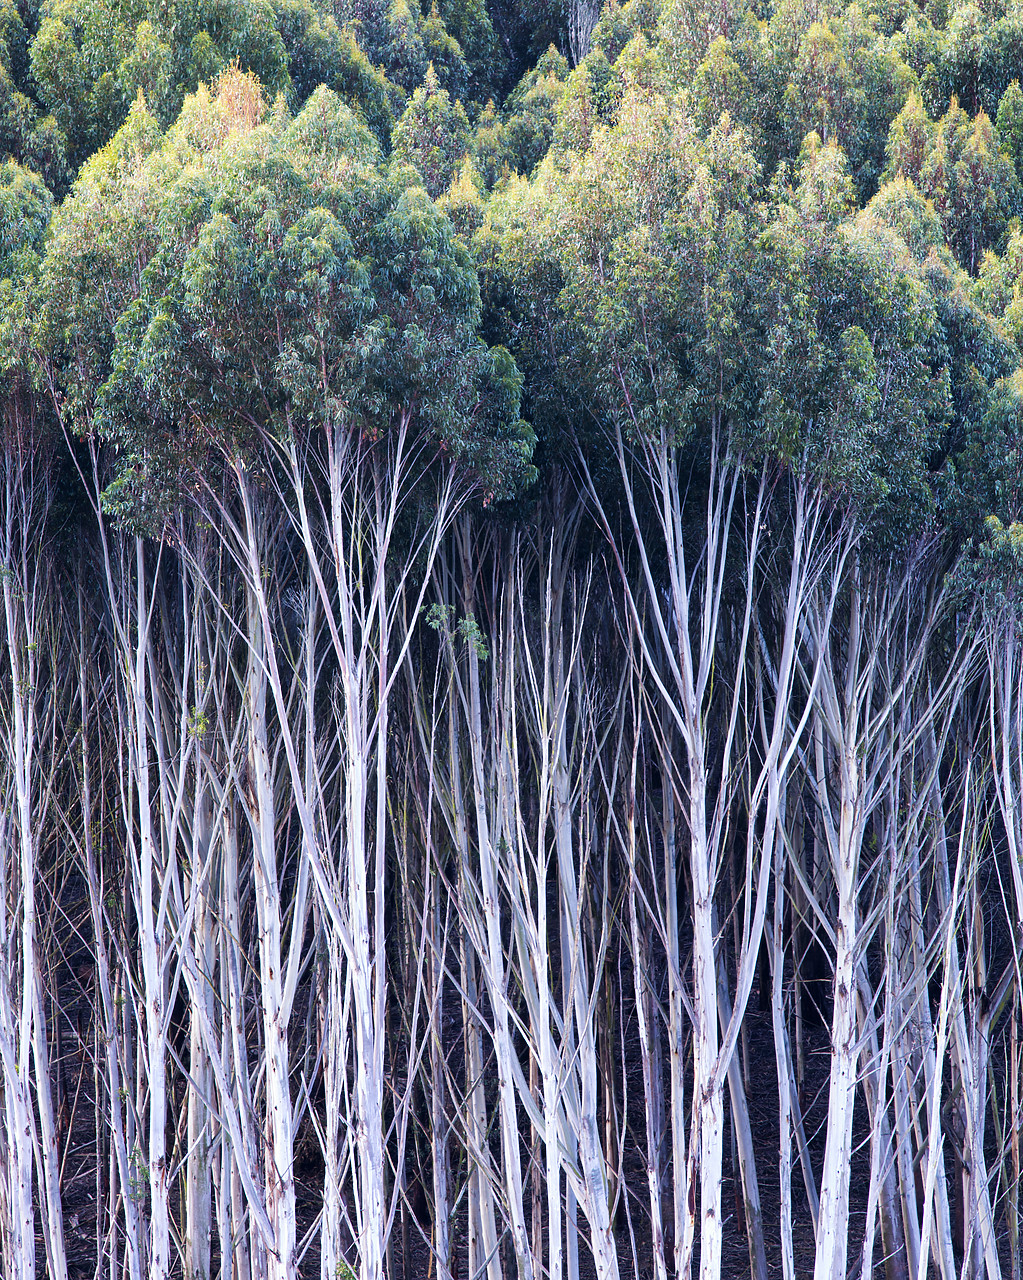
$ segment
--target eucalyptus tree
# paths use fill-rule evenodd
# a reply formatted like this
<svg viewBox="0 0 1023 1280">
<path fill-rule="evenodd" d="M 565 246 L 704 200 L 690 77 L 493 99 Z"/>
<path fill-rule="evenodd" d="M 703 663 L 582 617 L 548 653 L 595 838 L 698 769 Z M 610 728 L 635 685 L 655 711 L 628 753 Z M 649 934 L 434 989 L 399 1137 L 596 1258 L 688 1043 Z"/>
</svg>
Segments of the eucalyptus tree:
<svg viewBox="0 0 1023 1280">
<path fill-rule="evenodd" d="M 448 661 L 453 664 L 449 716 L 448 786 L 440 794 L 459 860 L 459 912 L 466 939 L 468 966 L 482 975 L 467 1016 L 482 1021 L 482 995 L 490 1006 L 489 1035 L 493 1046 L 498 1086 L 497 1102 L 503 1172 L 501 1204 L 509 1224 L 518 1280 L 532 1280 L 542 1260 L 534 1257 L 525 1222 L 522 1165 L 517 1115 L 521 1067 L 514 1041 L 514 1019 L 509 980 L 514 960 L 505 951 L 502 900 L 507 895 L 516 933 L 529 928 L 523 898 L 531 887 L 516 829 L 516 800 L 520 791 L 516 744 L 514 659 L 489 662 L 491 649 L 479 628 L 477 613 L 493 625 L 492 645 L 501 653 L 513 641 L 500 600 L 490 595 L 484 575 L 492 560 L 473 537 L 470 519 L 465 516 L 457 529 L 454 583 L 442 583 L 434 617 L 440 626 L 461 603 L 467 622 L 464 671 L 454 665 L 449 641 Z M 476 1255 L 485 1268 L 501 1270 L 493 1224 L 485 1215 L 487 1191 L 478 1204 L 481 1252 Z M 470 1099 L 473 1136 L 478 1143 L 486 1124 L 485 1101 L 481 1094 Z M 556 1270 L 561 1240 L 550 1242 L 550 1261 Z M 542 993 L 549 980 L 546 962 L 537 977 Z M 540 1126 L 549 1147 L 554 1134 Z M 448 599 L 453 587 L 458 604 Z"/>
<path fill-rule="evenodd" d="M 576 366 L 610 430 L 611 462 L 620 477 L 626 502 L 624 521 L 638 548 L 642 605 L 631 585 L 626 600 L 635 626 L 647 609 L 666 670 L 644 658 L 644 664 L 670 706 L 687 753 L 688 777 L 670 779 L 685 801 L 694 894 L 694 1059 L 695 1151 L 685 1153 L 680 1044 L 672 1044 L 676 1270 L 685 1274 L 691 1264 L 693 1198 L 688 1188 L 698 1163 L 701 1183 L 701 1271 L 707 1277 L 720 1273 L 722 1088 L 734 1044 L 733 1027 L 719 1056 L 717 956 L 713 899 L 731 798 L 730 775 L 742 678 L 734 686 L 736 702 L 726 722 L 718 797 L 709 799 L 712 764 L 707 758 L 710 678 L 718 646 L 732 518 L 741 474 L 728 442 L 730 411 L 743 392 L 724 345 L 741 285 L 740 256 L 756 165 L 726 118 L 703 149 L 694 139 L 684 118 L 661 99 L 647 97 L 637 89 L 624 98 L 616 129 L 600 135 L 562 179 L 553 173 L 541 181 L 548 211 L 537 218 L 536 234 L 551 223 L 560 231 L 552 252 L 566 282 L 559 301 L 565 323 L 585 339 L 566 346 L 566 361 Z M 683 503 L 687 484 L 683 446 L 695 434 L 706 450 L 707 538 L 688 554 Z M 604 511 L 602 519 L 614 553 L 621 561 L 619 524 Z M 755 501 L 749 516 L 754 560 L 762 517 Z M 736 668 L 741 674 L 750 616 L 747 608 Z M 601 511 L 602 496 L 590 474 L 589 488 Z M 672 1016 L 673 1036 L 681 1032 L 680 1008 Z M 756 1192 L 747 1185 L 748 1203 L 757 1204 Z"/>
<path fill-rule="evenodd" d="M 3 749 L 0 818 L 0 1040 L 6 1136 L 3 1237 L 4 1264 L 13 1276 L 33 1276 L 36 1269 L 36 1208 L 40 1216 L 46 1268 L 55 1277 L 66 1277 L 68 1268 L 61 1197 L 57 1120 L 52 1086 L 47 992 L 49 964 L 45 952 L 45 898 L 42 881 L 45 862 L 53 862 L 52 835 L 67 686 L 61 674 L 63 640 L 54 554 L 53 510 L 57 481 L 53 442 L 14 382 L 3 419 L 0 538 L 4 663 L 2 694 Z"/>
<path fill-rule="evenodd" d="M 585 626 L 599 615 L 591 600 L 592 572 L 574 568 L 581 507 L 562 492 L 543 512 L 534 538 L 459 525 L 457 582 L 449 565 L 438 574 L 437 622 L 443 632 L 450 671 L 449 756 L 438 753 L 436 792 L 462 859 L 459 913 L 485 979 L 493 1020 L 493 1044 L 498 1063 L 505 1177 L 503 1188 L 520 1274 L 543 1265 L 542 1249 L 529 1245 L 521 1218 L 522 1184 L 515 1128 L 516 1092 L 545 1148 L 547 1270 L 552 1276 L 578 1275 L 576 1205 L 585 1215 L 594 1267 L 601 1277 L 617 1277 L 619 1264 L 612 1226 L 615 1154 L 601 1138 L 595 1013 L 611 939 L 606 837 L 598 809 L 596 772 L 618 719 L 600 725 L 600 677 L 594 653 L 584 639 Z M 528 1085 L 510 1031 L 520 1019 L 538 1080 Z M 523 1012 L 517 1016 L 506 992 L 512 976 L 522 992 Z M 548 902 L 549 884 L 556 886 L 554 919 Z M 618 1124 L 605 1095 L 608 1125 Z M 509 942 L 503 942 L 506 914 L 510 922 Z M 466 795 L 452 792 L 463 779 Z"/>
<path fill-rule="evenodd" d="M 558 302 L 564 323 L 565 364 L 579 371 L 599 417 L 609 424 L 610 458 L 624 497 L 624 513 L 611 512 L 594 461 L 584 463 L 591 496 L 623 573 L 626 605 L 645 673 L 653 680 L 687 756 L 686 774 L 676 771 L 670 737 L 662 737 L 664 781 L 681 803 L 688 831 L 693 889 L 694 1150 L 686 1153 L 682 1031 L 683 990 L 677 955 L 678 918 L 671 905 L 677 873 L 666 865 L 668 926 L 661 929 L 669 957 L 673 1151 L 676 1270 L 687 1274 L 692 1258 L 695 1169 L 700 1167 L 701 1272 L 712 1277 L 720 1271 L 721 1221 L 722 1091 L 750 983 L 756 936 L 742 958 L 738 1012 L 727 1019 L 723 1047 L 719 1040 L 719 975 L 714 900 L 744 732 L 739 720 L 753 595 L 736 623 L 737 650 L 728 656 L 734 679 L 722 710 L 721 760 L 710 761 L 711 674 L 722 647 L 735 512 L 741 563 L 750 571 L 758 556 L 766 485 L 746 506 L 740 458 L 730 442 L 731 420 L 746 390 L 726 351 L 743 285 L 741 265 L 756 165 L 726 117 L 702 147 L 678 111 L 636 89 L 624 99 L 615 130 L 602 133 L 564 176 L 542 177 L 543 200 L 526 201 L 521 218 L 538 239 L 551 224 L 560 231 L 551 252 L 566 281 Z M 754 1163 L 743 1160 L 753 1265 L 760 1275 L 765 1267 Z M 705 519 L 692 528 L 685 496 L 694 483 L 707 494 Z M 635 585 L 626 566 L 633 553 L 621 541 L 626 528 L 634 540 L 640 571 Z M 767 878 L 760 877 L 753 935 L 762 927 Z"/>
<path fill-rule="evenodd" d="M 722 1092 L 752 984 L 790 769 L 806 767 L 821 813 L 830 812 L 819 756 L 827 687 L 840 711 L 844 678 L 832 672 L 831 647 L 847 633 L 838 623 L 871 530 L 883 530 L 896 560 L 936 511 L 928 467 L 949 407 L 933 345 L 939 327 L 933 298 L 892 239 L 847 221 L 854 193 L 843 152 L 812 135 L 805 142 L 795 185 L 772 205 L 756 205 L 757 168 L 742 133 L 725 116 L 702 143 L 668 101 L 635 84 L 625 92 L 614 127 L 596 130 L 587 150 L 504 197 L 504 261 L 541 336 L 526 339 L 526 361 L 554 351 L 559 369 L 545 398 L 558 429 L 580 412 L 599 425 L 576 436 L 587 487 L 620 570 L 644 671 L 674 728 L 660 731 L 662 775 L 671 780 L 688 836 L 692 888 L 695 1151 L 685 1152 L 682 1078 L 674 1069 L 684 992 L 679 981 L 671 1017 L 676 1269 L 690 1266 L 695 1202 L 687 1179 L 700 1166 L 701 1269 L 712 1276 L 720 1267 Z M 746 910 L 736 962 L 736 997 L 719 1030 L 718 937 L 714 900 L 726 840 L 747 770 L 751 817 L 766 812 L 762 846 L 746 862 Z M 818 1235 L 818 1275 L 844 1272 L 848 1111 L 830 1125 Z M 852 916 L 840 922 L 835 1043 L 850 1046 L 829 1096 L 835 1109 L 852 1097 L 857 1078 L 855 957 L 861 945 Z M 884 725 L 918 677 L 935 624 L 926 614 L 906 671 L 875 710 Z M 769 673 L 773 693 L 766 723 L 758 729 L 746 676 L 756 648 Z M 854 912 L 863 828 L 846 832 L 840 896 Z M 743 1160 L 753 1267 L 758 1268 L 755 1167 Z M 883 1208 L 886 1242 L 899 1239 L 888 1175 Z M 894 626 L 880 600 L 861 617 L 861 626 Z M 856 698 L 874 697 L 874 678 L 850 674 Z M 665 944 L 671 957 L 679 927 L 666 900 Z M 867 650 L 868 667 L 885 651 L 879 632 Z M 686 769 L 678 771 L 672 733 L 685 747 Z M 771 627 L 760 602 L 779 601 Z"/>
<path fill-rule="evenodd" d="M 641 3 L 570 15 L 574 72 L 550 50 L 473 134 L 457 93 L 492 84 L 493 26 L 479 5 L 339 7 L 338 20 L 308 5 L 181 6 L 171 15 L 54 0 L 31 33 L 12 10 L 2 17 L 0 142 L 50 175 L 96 146 L 62 204 L 14 160 L 0 167 L 4 430 L 0 1043 L 5 1114 L 0 1209 L 5 1269 L 30 1275 L 42 1220 L 49 1270 L 62 1274 L 59 1026 L 49 1035 L 46 983 L 73 981 L 49 951 L 52 858 L 85 885 L 97 1107 L 97 1269 L 103 1273 L 294 1278 L 317 1240 L 321 1274 L 389 1275 L 415 1267 L 414 1218 L 440 1275 L 556 1275 L 636 1273 L 720 1275 L 728 1226 L 722 1195 L 727 1129 L 753 1276 L 769 1264 L 748 1091 L 747 1004 L 767 955 L 779 1105 L 782 1273 L 794 1276 L 792 1138 L 798 1146 L 820 1280 L 848 1274 L 852 1167 L 870 1166 L 860 1274 L 874 1272 L 879 1228 L 888 1278 L 997 1269 L 1001 1205 L 1018 1266 L 1020 787 L 1018 252 L 1006 221 L 1019 205 L 1006 63 L 1016 20 L 954 14 L 945 33 L 917 16 L 828 15 L 786 0 L 765 27 L 739 11 L 688 14 Z M 826 1119 L 817 1142 L 803 1124 L 807 932 L 831 969 Z M 61 438 L 87 495 L 78 567 L 53 556 L 54 453 Z M 303 1238 L 298 1160 L 322 1158 L 322 1212 Z M 534 477 L 526 404 L 542 439 L 547 486 L 520 505 L 499 505 Z M 978 110 L 999 85 L 999 128 L 947 101 L 954 87 Z M 865 208 L 894 106 L 906 102 L 887 135 L 892 177 Z M 359 39 L 413 96 L 391 139 L 402 96 L 358 49 Z M 872 1136 L 858 1157 L 852 1117 L 862 1098 Z"/>
<path fill-rule="evenodd" d="M 334 957 L 353 1000 L 352 1062 L 336 1007 L 328 1015 L 338 1034 L 326 1047 L 328 1075 L 351 1074 L 350 1119 L 357 1136 L 356 1231 L 359 1262 L 365 1275 L 381 1275 L 393 1211 L 387 1202 L 384 1054 L 386 981 L 384 911 L 390 823 L 388 706 L 440 537 L 459 502 L 477 487 L 490 496 L 510 490 L 527 474 L 531 435 L 518 418 L 519 377 L 509 357 L 478 340 L 479 295 L 473 263 L 407 170 L 384 171 L 373 135 L 333 95 L 321 90 L 296 120 L 266 112 L 257 82 L 235 71 L 190 100 L 164 139 L 140 107 L 113 143 L 107 169 L 90 170 L 69 201 L 43 273 L 45 335 L 58 341 L 72 315 L 60 270 L 99 222 L 119 233 L 114 212 L 125 186 L 148 193 L 132 274 L 110 312 L 70 331 L 93 375 L 75 386 L 51 365 L 56 407 L 117 443 L 119 470 L 102 497 L 106 508 L 168 540 L 175 508 L 205 517 L 220 559 L 178 538 L 182 582 L 196 584 L 181 609 L 207 612 L 210 635 L 230 621 L 240 640 L 238 689 L 210 692 L 210 655 L 160 661 L 151 652 L 155 597 L 148 603 L 148 551 L 136 542 L 137 620 L 123 632 L 140 651 L 133 660 L 138 818 L 145 848 L 152 797 L 146 792 L 148 735 L 154 732 L 162 770 L 170 767 L 161 706 L 177 725 L 179 787 L 186 779 L 192 798 L 162 788 L 159 799 L 175 816 L 159 829 L 171 844 L 188 843 L 193 873 L 207 872 L 213 853 L 211 804 L 228 818 L 235 796 L 247 818 L 258 923 L 263 1068 L 263 1181 L 245 1185 L 272 1275 L 291 1276 L 298 1266 L 293 1165 L 297 1116 L 289 1026 L 303 954 L 310 886 L 315 888 Z M 139 915 L 172 932 L 152 940 L 150 1055 L 165 1052 L 166 966 L 177 949 L 207 1061 L 217 1052 L 208 994 L 208 941 L 196 938 L 214 884 L 192 890 L 169 876 L 175 861 L 165 849 L 156 875 L 161 907 Z M 239 726 L 219 730 L 228 757 L 211 771 L 187 726 L 203 724 L 209 699 L 239 708 Z M 277 805 L 282 784 L 293 797 L 298 827 L 296 899 L 289 904 L 282 879 L 292 840 Z M 303 600 L 304 657 L 291 663 L 281 637 L 294 597 Z M 237 1118 L 230 1137 L 241 1163 L 242 1101 L 221 1072 L 218 1107 Z M 328 645 L 337 684 L 325 703 L 316 652 Z M 162 1168 L 155 1091 L 151 1103 L 151 1178 Z M 342 1261 L 337 1212 L 321 1252 Z M 333 766 L 323 744 L 337 731 L 341 752 Z M 335 1184 L 326 1197 L 336 1210 L 342 1188 Z"/>
<path fill-rule="evenodd" d="M 842 153 L 808 139 L 794 201 L 781 207 L 764 240 L 774 260 L 767 272 L 786 286 L 759 302 L 760 322 L 773 339 L 764 374 L 765 421 L 778 440 L 800 441 L 799 467 L 813 486 L 828 494 L 832 515 L 816 532 L 822 575 L 806 603 L 797 641 L 811 735 L 801 748 L 818 818 L 831 857 L 840 912 L 832 933 L 835 950 L 832 1069 L 815 1275 L 845 1274 L 852 1106 L 864 1027 L 859 1024 L 857 966 L 872 924 L 859 918 L 860 853 L 878 796 L 876 783 L 894 763 L 886 726 L 901 722 L 901 709 L 921 678 L 937 619 L 931 603 L 915 604 L 913 573 L 928 575 L 911 556 L 912 538 L 935 517 L 927 463 L 944 424 L 947 403 L 927 352 L 937 325 L 933 303 L 882 239 L 840 220 L 848 202 Z M 885 685 L 880 669 L 902 627 L 906 627 L 905 668 Z M 896 1258 L 901 1232 L 890 1193 L 881 1203 L 888 1257 Z M 871 1107 L 870 1072 L 864 1072 L 864 1084 Z M 913 749 L 911 734 L 896 753 Z"/>
</svg>

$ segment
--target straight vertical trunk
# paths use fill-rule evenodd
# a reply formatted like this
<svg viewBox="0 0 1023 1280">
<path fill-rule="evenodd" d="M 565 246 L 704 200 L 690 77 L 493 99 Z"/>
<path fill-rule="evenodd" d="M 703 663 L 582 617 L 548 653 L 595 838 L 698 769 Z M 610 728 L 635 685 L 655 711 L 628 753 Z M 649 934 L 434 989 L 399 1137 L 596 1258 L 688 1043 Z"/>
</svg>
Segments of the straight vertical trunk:
<svg viewBox="0 0 1023 1280">
<path fill-rule="evenodd" d="M 249 667 L 246 682 L 246 706 L 248 725 L 248 748 L 246 801 L 253 843 L 254 864 L 253 871 L 258 935 L 259 976 L 265 1059 L 264 1173 L 266 1212 L 273 1230 L 273 1243 L 267 1259 L 268 1280 L 295 1280 L 297 1236 L 294 1174 L 294 1142 L 292 1105 L 290 1093 L 288 1032 L 283 1005 L 281 894 L 278 877 L 276 837 L 276 810 L 270 762 L 266 708 L 267 683 L 263 652 L 261 609 L 250 593 L 248 609 Z"/>
<path fill-rule="evenodd" d="M 858 834 L 854 820 L 858 781 L 858 762 L 850 752 L 841 763 L 843 785 L 835 872 L 838 906 L 835 940 L 836 955 L 833 988 L 833 1007 L 827 1133 L 820 1194 L 820 1217 L 813 1280 L 845 1280 L 848 1244 L 849 1192 L 852 1129 L 858 1057 L 856 1007 L 855 957 L 854 950 L 857 936 L 856 867 Z"/>
</svg>

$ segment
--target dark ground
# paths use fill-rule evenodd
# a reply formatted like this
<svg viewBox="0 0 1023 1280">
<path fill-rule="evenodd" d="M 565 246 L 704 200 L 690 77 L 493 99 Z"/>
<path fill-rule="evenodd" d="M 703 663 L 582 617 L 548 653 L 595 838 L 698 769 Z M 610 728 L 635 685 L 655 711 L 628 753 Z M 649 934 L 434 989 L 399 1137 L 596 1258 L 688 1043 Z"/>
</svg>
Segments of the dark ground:
<svg viewBox="0 0 1023 1280">
<path fill-rule="evenodd" d="M 62 1117 L 63 1189 L 68 1250 L 72 1280 L 93 1280 L 97 1253 L 96 1195 L 102 1194 L 106 1167 L 97 1168 L 94 1116 L 97 1085 L 92 1062 L 99 1046 L 90 1014 L 92 974 L 86 969 L 74 973 L 69 965 L 59 1008 L 53 1007 L 51 1025 L 60 1030 L 52 1049 L 59 1065 L 55 1102 Z M 771 1012 L 760 1008 L 755 987 L 747 1015 L 747 1082 L 770 1275 L 782 1276 L 779 1219 L 778 1108 Z M 645 1165 L 638 1143 L 644 1142 L 642 1078 L 634 1028 L 624 1027 L 631 1134 L 625 1151 L 625 1176 L 631 1213 L 618 1212 L 617 1231 L 623 1275 L 632 1275 L 633 1237 L 641 1277 L 652 1274 Z M 807 1028 L 804 1120 L 815 1172 L 819 1176 L 823 1157 L 830 1057 L 828 1031 L 820 1024 Z M 737 1201 L 730 1154 L 730 1133 L 726 1130 L 724 1186 L 723 1278 L 733 1280 L 749 1275 L 749 1259 L 740 1197 Z M 869 1141 L 865 1105 L 859 1096 L 855 1115 L 849 1263 L 859 1275 L 859 1254 L 869 1183 Z M 398 1213 L 392 1239 L 393 1280 L 425 1280 L 430 1274 L 428 1247 L 410 1209 L 403 1224 Z M 792 1194 L 796 1277 L 812 1276 L 814 1253 L 813 1236 L 797 1149 L 793 1143 Z M 314 1142 L 300 1143 L 296 1179 L 300 1208 L 299 1239 L 314 1225 L 321 1190 L 322 1170 Z M 303 1277 L 319 1276 L 319 1251 L 315 1242 L 305 1255 L 301 1269 Z M 466 1280 L 464 1220 L 455 1221 L 461 1280 Z M 585 1248 L 585 1223 L 580 1214 L 581 1273 L 584 1280 L 593 1273 Z M 663 1202 L 670 1273 L 671 1191 Z M 880 1232 L 875 1243 L 875 1275 L 882 1275 Z M 184 1123 L 180 1098 L 171 1110 L 175 1120 Z M 402 1239 L 409 1241 L 409 1264 L 402 1265 Z M 42 1236 L 37 1241 L 42 1275 L 45 1270 Z M 527 1214 L 530 1198 L 527 1172 Z"/>
</svg>

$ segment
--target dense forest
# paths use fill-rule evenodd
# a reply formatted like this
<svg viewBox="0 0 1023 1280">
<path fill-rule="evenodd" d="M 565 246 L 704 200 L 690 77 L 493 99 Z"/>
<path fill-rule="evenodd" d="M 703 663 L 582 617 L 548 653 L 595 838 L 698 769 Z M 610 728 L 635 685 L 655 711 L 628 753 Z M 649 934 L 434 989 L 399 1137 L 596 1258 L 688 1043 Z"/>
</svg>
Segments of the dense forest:
<svg viewBox="0 0 1023 1280">
<path fill-rule="evenodd" d="M 7 1280 L 419 1280 L 1022 1279 L 1023 1018 L 1023 8 L 1018 0 L 472 0 L 56 0 L 0 0 L 0 1271 Z"/>
</svg>

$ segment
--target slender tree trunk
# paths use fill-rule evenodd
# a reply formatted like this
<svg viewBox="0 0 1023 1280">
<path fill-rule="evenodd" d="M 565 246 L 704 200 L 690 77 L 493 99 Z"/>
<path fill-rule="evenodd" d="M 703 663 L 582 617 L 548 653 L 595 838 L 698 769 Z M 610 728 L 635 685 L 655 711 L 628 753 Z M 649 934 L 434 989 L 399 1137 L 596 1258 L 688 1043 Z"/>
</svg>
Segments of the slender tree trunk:
<svg viewBox="0 0 1023 1280">
<path fill-rule="evenodd" d="M 246 801 L 253 843 L 261 1007 L 264 1037 L 266 1102 L 264 1171 L 267 1214 L 273 1229 L 273 1243 L 267 1260 L 269 1280 L 294 1280 L 296 1273 L 296 1223 L 293 1114 L 290 1090 L 289 1049 L 282 988 L 282 945 L 281 896 L 278 875 L 276 832 L 276 808 L 270 764 L 266 703 L 266 674 L 262 652 L 262 631 L 256 602 L 250 599 L 248 608 L 250 657 L 246 688 L 248 747 Z"/>
</svg>

